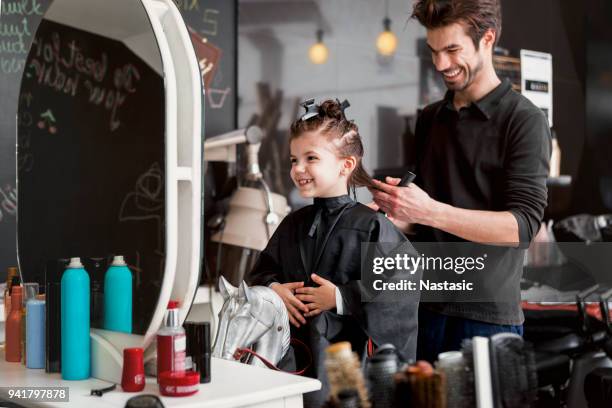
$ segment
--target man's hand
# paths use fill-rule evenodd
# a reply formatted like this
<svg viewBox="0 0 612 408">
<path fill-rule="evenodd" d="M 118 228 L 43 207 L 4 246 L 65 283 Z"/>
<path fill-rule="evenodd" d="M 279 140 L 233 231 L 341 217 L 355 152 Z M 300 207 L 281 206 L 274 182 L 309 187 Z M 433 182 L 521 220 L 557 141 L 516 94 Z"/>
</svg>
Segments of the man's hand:
<svg viewBox="0 0 612 408">
<path fill-rule="evenodd" d="M 492 245 L 517 246 L 519 242 L 518 220 L 510 211 L 489 211 L 465 209 L 453 206 L 434 200 L 424 191 L 413 183 L 406 187 L 397 187 L 400 179 L 387 177 L 386 184 L 373 179 L 376 188 L 369 188 L 375 202 L 387 215 L 390 220 L 402 231 L 409 232 L 409 225 L 415 223 L 433 227 L 469 241 Z"/>
<path fill-rule="evenodd" d="M 431 198 L 428 194 L 416 185 L 412 183 L 406 187 L 398 187 L 399 178 L 386 177 L 386 184 L 374 179 L 375 188 L 370 189 L 375 202 L 401 230 L 407 230 L 408 224 L 415 223 L 426 225 L 432 225 L 439 203 Z"/>
<path fill-rule="evenodd" d="M 294 294 L 296 290 L 298 290 L 304 286 L 304 282 L 291 282 L 283 284 L 277 283 L 270 286 L 282 299 L 288 311 L 288 316 L 291 324 L 299 328 L 300 324 L 306 324 L 306 321 L 302 313 L 306 314 L 309 312 L 309 308 L 304 305 Z"/>
<path fill-rule="evenodd" d="M 305 303 L 309 311 L 304 316 L 309 317 L 315 316 L 327 310 L 330 310 L 336 307 L 336 286 L 331 282 L 315 274 L 311 275 L 312 280 L 320 286 L 318 287 L 301 287 L 296 290 L 296 297 L 300 300 Z"/>
</svg>

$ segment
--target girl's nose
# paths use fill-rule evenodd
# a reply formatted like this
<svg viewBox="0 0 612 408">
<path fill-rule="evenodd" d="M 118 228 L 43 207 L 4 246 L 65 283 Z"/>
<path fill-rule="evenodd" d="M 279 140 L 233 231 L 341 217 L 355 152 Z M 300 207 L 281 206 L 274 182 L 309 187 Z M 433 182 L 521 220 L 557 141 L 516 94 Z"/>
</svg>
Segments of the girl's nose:
<svg viewBox="0 0 612 408">
<path fill-rule="evenodd" d="M 301 163 L 297 162 L 296 164 L 295 162 L 293 169 L 295 173 L 303 173 L 305 170 L 305 166 Z"/>
</svg>

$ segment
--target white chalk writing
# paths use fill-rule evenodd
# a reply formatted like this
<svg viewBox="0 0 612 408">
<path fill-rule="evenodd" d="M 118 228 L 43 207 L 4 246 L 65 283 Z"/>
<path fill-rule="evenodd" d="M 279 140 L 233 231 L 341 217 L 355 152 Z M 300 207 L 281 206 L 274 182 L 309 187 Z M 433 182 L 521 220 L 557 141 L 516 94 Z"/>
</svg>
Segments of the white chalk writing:
<svg viewBox="0 0 612 408">
<path fill-rule="evenodd" d="M 17 211 L 17 189 L 9 184 L 4 187 L 5 188 L 0 188 L 0 223 L 4 219 L 5 215 L 15 216 Z"/>
<path fill-rule="evenodd" d="M 44 11 L 39 0 L 29 0 L 5 1 L 0 2 L 1 8 L 2 20 L 0 20 L 0 72 L 6 74 L 17 74 L 23 71 L 25 64 L 25 59 L 28 52 L 28 44 L 33 33 L 30 27 L 30 20 L 38 16 L 42 16 Z"/>
<path fill-rule="evenodd" d="M 63 43 L 60 34 L 53 32 L 50 41 L 43 38 L 36 38 L 33 45 L 34 54 L 30 61 L 28 74 L 33 74 L 38 84 L 49 87 L 58 92 L 73 96 L 78 94 L 81 84 L 87 92 L 87 101 L 96 106 L 100 106 L 110 112 L 109 126 L 112 131 L 118 129 L 121 123 L 118 112 L 121 106 L 125 103 L 127 95 L 136 92 L 136 83 L 142 78 L 137 68 L 131 63 L 125 64 L 113 70 L 112 84 L 108 85 L 109 69 L 109 59 L 106 53 L 102 52 L 96 57 L 86 55 L 75 40 Z"/>
</svg>

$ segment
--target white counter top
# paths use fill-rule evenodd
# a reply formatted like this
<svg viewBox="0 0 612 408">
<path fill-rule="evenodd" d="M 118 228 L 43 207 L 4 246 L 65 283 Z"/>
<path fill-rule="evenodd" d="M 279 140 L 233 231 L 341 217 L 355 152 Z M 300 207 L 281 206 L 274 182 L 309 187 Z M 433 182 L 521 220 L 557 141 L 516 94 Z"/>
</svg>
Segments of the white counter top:
<svg viewBox="0 0 612 408">
<path fill-rule="evenodd" d="M 165 407 L 227 408 L 232 407 L 302 407 L 302 394 L 320 389 L 321 385 L 317 380 L 246 365 L 235 362 L 212 358 L 212 383 L 201 384 L 198 394 L 188 397 L 160 397 Z M 110 383 L 95 379 L 80 381 L 63 381 L 59 373 L 47 374 L 44 370 L 26 369 L 21 363 L 9 363 L 5 361 L 3 347 L 0 351 L 0 387 L 69 387 L 70 401 L 57 403 L 19 400 L 10 400 L 16 404 L 29 407 L 75 407 L 92 408 L 123 407 L 128 399 L 138 394 L 122 392 L 119 384 L 116 390 L 105 394 L 101 397 L 90 396 L 90 390 L 107 387 Z M 148 378 L 145 389 L 141 394 L 154 394 L 160 396 L 155 378 Z M 9 400 L 5 389 L 0 394 L 0 400 Z"/>
</svg>

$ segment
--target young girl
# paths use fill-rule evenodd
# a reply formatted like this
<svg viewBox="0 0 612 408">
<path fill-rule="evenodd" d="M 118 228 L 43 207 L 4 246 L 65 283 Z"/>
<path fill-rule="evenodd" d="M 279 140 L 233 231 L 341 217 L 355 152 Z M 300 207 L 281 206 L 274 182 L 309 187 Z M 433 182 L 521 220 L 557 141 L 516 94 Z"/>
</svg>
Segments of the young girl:
<svg viewBox="0 0 612 408">
<path fill-rule="evenodd" d="M 359 287 L 361 276 L 361 244 L 370 242 L 405 243 L 406 239 L 385 216 L 351 199 L 348 192 L 357 187 L 373 185 L 371 178 L 362 166 L 363 148 L 357 125 L 345 118 L 344 110 L 349 103 L 327 100 L 318 106 L 311 99 L 303 104 L 307 112 L 292 124 L 290 131 L 291 177 L 302 196 L 314 198 L 314 204 L 295 211 L 286 217 L 277 229 L 249 275 L 249 283 L 270 286 L 283 300 L 287 308 L 292 329 L 292 335 L 306 343 L 312 352 L 313 365 L 307 374 L 322 381 L 323 386 L 320 392 L 305 395 L 305 406 L 320 407 L 329 393 L 324 364 L 324 350 L 329 344 L 340 341 L 350 341 L 355 351 L 361 354 L 369 336 L 376 345 L 393 343 L 404 361 L 415 359 L 418 304 L 413 302 L 390 303 L 378 302 L 362 302 Z M 295 349 L 298 369 L 308 363 L 300 350 Z"/>
</svg>

